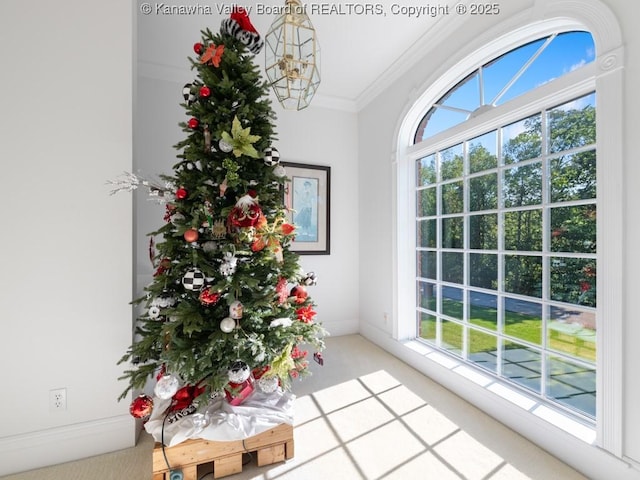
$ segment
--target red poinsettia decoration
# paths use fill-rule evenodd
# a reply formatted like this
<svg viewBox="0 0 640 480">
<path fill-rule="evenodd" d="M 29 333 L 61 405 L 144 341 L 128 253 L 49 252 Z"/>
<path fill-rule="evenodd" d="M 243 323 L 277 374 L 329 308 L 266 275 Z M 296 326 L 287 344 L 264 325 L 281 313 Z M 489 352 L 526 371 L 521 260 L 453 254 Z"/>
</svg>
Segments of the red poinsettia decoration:
<svg viewBox="0 0 640 480">
<path fill-rule="evenodd" d="M 220 45 L 216 46 L 215 44 L 210 44 L 202 56 L 200 61 L 204 64 L 209 63 L 216 67 L 219 67 L 223 52 L 224 52 L 224 45 Z"/>
<path fill-rule="evenodd" d="M 297 319 L 305 323 L 313 323 L 313 318 L 316 314 L 311 305 L 303 307 L 296 310 Z"/>
</svg>

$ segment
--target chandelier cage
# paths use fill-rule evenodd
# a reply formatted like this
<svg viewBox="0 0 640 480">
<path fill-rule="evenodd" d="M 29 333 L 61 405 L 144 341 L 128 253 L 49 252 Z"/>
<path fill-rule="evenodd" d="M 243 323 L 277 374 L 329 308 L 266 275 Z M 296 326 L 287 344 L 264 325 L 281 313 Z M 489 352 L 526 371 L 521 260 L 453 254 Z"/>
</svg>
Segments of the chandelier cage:
<svg viewBox="0 0 640 480">
<path fill-rule="evenodd" d="M 282 15 L 275 19 L 265 37 L 265 72 L 269 83 L 282 106 L 286 109 L 293 109 L 300 110 L 308 107 L 320 84 L 320 49 L 315 30 L 303 6 L 299 0 L 286 0 Z"/>
</svg>

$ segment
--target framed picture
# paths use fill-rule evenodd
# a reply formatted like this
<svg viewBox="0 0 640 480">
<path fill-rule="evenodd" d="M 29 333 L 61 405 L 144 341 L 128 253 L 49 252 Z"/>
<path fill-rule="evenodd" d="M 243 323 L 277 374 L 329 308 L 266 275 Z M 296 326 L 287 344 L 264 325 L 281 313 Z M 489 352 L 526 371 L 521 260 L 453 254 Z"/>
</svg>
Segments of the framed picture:
<svg viewBox="0 0 640 480">
<path fill-rule="evenodd" d="M 330 255 L 330 183 L 331 167 L 286 162 L 282 163 L 286 170 L 287 178 L 284 188 L 284 204 L 288 211 L 289 221 L 296 226 L 296 236 L 291 245 L 291 250 L 303 255 Z"/>
</svg>

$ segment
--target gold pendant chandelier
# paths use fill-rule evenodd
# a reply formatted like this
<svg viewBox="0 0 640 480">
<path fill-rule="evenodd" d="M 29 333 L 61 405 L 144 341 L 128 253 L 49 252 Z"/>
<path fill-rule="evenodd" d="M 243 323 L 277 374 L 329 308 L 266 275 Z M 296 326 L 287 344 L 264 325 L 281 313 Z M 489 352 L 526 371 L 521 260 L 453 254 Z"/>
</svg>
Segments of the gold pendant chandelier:
<svg viewBox="0 0 640 480">
<path fill-rule="evenodd" d="M 286 109 L 293 109 L 300 110 L 306 108 L 310 103 L 318 88 L 320 81 L 319 61 L 320 49 L 315 30 L 300 0 L 285 0 L 285 6 L 282 14 L 274 21 L 265 37 L 265 70 L 269 83 L 282 106 Z"/>
</svg>

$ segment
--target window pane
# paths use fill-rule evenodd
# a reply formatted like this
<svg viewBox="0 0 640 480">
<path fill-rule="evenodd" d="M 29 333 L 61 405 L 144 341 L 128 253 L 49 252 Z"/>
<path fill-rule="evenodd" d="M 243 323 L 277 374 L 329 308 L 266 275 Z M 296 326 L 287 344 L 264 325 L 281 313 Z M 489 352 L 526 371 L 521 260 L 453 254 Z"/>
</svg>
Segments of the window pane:
<svg viewBox="0 0 640 480">
<path fill-rule="evenodd" d="M 549 133 L 549 149 L 550 153 L 563 151 L 595 143 L 596 133 L 595 93 L 590 95 L 573 100 L 551 110 L 547 113 L 548 117 Z"/>
<path fill-rule="evenodd" d="M 418 303 L 420 307 L 435 312 L 437 307 L 436 298 L 437 290 L 437 286 L 433 283 L 419 281 L 418 284 Z"/>
<path fill-rule="evenodd" d="M 497 337 L 488 333 L 473 329 L 469 329 L 469 346 L 468 359 L 478 366 L 491 371 L 495 373 L 497 370 Z"/>
<path fill-rule="evenodd" d="M 472 112 L 480 106 L 479 96 L 478 73 L 473 73 L 461 81 L 444 95 L 437 103 L 441 105 L 444 105 L 466 110 Z"/>
<path fill-rule="evenodd" d="M 509 90 L 505 96 L 498 104 L 508 101 L 516 96 L 529 91 L 547 82 L 556 79 L 573 70 L 593 61 L 595 57 L 595 48 L 591 34 L 587 32 L 565 32 L 557 35 L 546 48 Z"/>
<path fill-rule="evenodd" d="M 470 306 L 469 311 L 469 322 L 475 325 L 481 326 L 488 329 L 497 330 L 497 299 L 496 295 L 473 291 L 469 291 L 469 302 Z"/>
<path fill-rule="evenodd" d="M 561 352 L 575 356 L 592 362 L 596 362 L 596 320 L 594 312 L 582 311 L 575 308 L 566 308 L 555 306 L 550 306 L 550 319 L 548 324 L 547 333 L 549 348 Z"/>
<path fill-rule="evenodd" d="M 488 214 L 486 215 L 473 215 L 469 217 L 469 248 L 481 250 L 497 250 L 497 214 Z"/>
<path fill-rule="evenodd" d="M 447 252 L 442 252 L 442 280 L 448 282 L 462 284 L 463 282 L 463 266 L 464 257 L 463 253 Z"/>
<path fill-rule="evenodd" d="M 417 191 L 417 216 L 420 217 L 432 216 L 436 215 L 437 211 L 436 187 L 432 187 Z"/>
<path fill-rule="evenodd" d="M 566 155 L 550 160 L 551 182 L 550 189 L 551 201 L 556 202 L 587 199 L 591 199 L 596 197 L 596 153 L 594 149 L 588 151 L 571 155 Z"/>
<path fill-rule="evenodd" d="M 469 253 L 469 265 L 470 285 L 472 286 L 495 290 L 497 289 L 497 255 L 493 254 L 483 254 Z"/>
<path fill-rule="evenodd" d="M 485 85 L 485 101 L 489 103 L 494 103 L 498 100 L 497 105 L 505 101 L 514 97 L 516 92 L 510 94 L 513 89 L 507 92 L 507 96 L 497 99 L 495 98 L 499 93 L 516 74 L 535 53 L 544 42 L 544 38 L 521 46 L 485 64 L 483 71 L 483 77 Z"/>
<path fill-rule="evenodd" d="M 547 391 L 550 398 L 554 399 L 560 403 L 591 416 L 595 418 L 596 384 L 596 375 L 595 368 L 590 368 L 570 361 L 564 358 L 549 356 L 547 362 L 549 373 L 549 379 L 547 383 Z"/>
<path fill-rule="evenodd" d="M 542 210 L 523 210 L 514 212 L 506 212 L 504 215 L 504 248 L 507 250 L 532 251 L 542 251 Z"/>
<path fill-rule="evenodd" d="M 469 207 L 470 211 L 492 210 L 497 208 L 497 173 L 492 173 L 484 176 L 469 178 Z"/>
<path fill-rule="evenodd" d="M 496 152 L 497 138 L 496 131 L 493 131 L 473 139 L 468 142 L 469 156 L 469 172 L 474 173 L 485 170 L 491 169 L 497 167 L 497 157 Z"/>
<path fill-rule="evenodd" d="M 442 331 L 441 334 L 441 347 L 450 352 L 460 356 L 462 355 L 463 341 L 463 325 L 454 322 L 442 319 L 441 324 Z"/>
<path fill-rule="evenodd" d="M 555 257 L 550 259 L 550 293 L 551 299 L 568 303 L 592 307 L 596 307 L 596 263 L 595 259 L 588 259 Z"/>
<path fill-rule="evenodd" d="M 528 118 L 509 125 L 502 128 L 502 155 L 504 164 L 511 164 L 538 157 L 541 155 L 541 115 L 537 114 Z"/>
<path fill-rule="evenodd" d="M 542 295 L 542 257 L 519 255 L 505 255 L 504 289 L 508 292 L 540 298 Z"/>
<path fill-rule="evenodd" d="M 463 181 L 458 181 L 442 185 L 442 195 L 441 199 L 442 203 L 442 214 L 462 213 L 464 205 L 463 200 L 464 196 Z"/>
<path fill-rule="evenodd" d="M 541 356 L 538 351 L 524 345 L 513 342 L 504 341 L 504 345 L 502 361 L 502 370 L 503 376 L 520 385 L 539 393 L 541 389 Z"/>
<path fill-rule="evenodd" d="M 418 264 L 417 268 L 418 276 L 422 278 L 437 279 L 437 251 L 418 251 L 418 259 L 417 257 Z"/>
<path fill-rule="evenodd" d="M 423 247 L 436 248 L 437 223 L 437 219 L 430 219 L 428 220 L 422 220 L 417 223 L 417 247 Z"/>
<path fill-rule="evenodd" d="M 437 325 L 435 316 L 424 312 L 417 312 L 418 320 L 418 336 L 421 338 L 433 341 L 435 341 L 436 337 Z"/>
<path fill-rule="evenodd" d="M 534 344 L 540 345 L 542 341 L 542 308 L 541 304 L 508 297 L 504 299 L 504 333 L 511 336 L 521 339 Z"/>
<path fill-rule="evenodd" d="M 442 248 L 456 248 L 460 249 L 464 247 L 463 242 L 464 236 L 463 221 L 463 217 L 450 217 L 442 219 Z"/>
<path fill-rule="evenodd" d="M 444 181 L 450 179 L 462 177 L 463 173 L 463 152 L 462 143 L 444 150 L 440 151 L 440 158 L 441 180 Z"/>
<path fill-rule="evenodd" d="M 585 253 L 596 253 L 596 205 L 584 205 L 578 206 L 555 208 L 551 208 L 551 251 L 558 252 Z"/>
<path fill-rule="evenodd" d="M 451 317 L 461 320 L 463 319 L 463 291 L 462 289 L 446 286 L 442 286 L 442 313 Z"/>
<path fill-rule="evenodd" d="M 436 161 L 435 154 L 432 154 L 417 161 L 417 173 L 416 177 L 417 181 L 417 186 L 424 186 L 432 184 L 436 182 L 437 178 Z"/>
<path fill-rule="evenodd" d="M 421 122 L 416 132 L 414 143 L 418 143 L 440 132 L 465 121 L 469 117 L 468 113 L 449 110 L 433 106 L 427 113 Z"/>
<path fill-rule="evenodd" d="M 529 165 L 510 168 L 504 171 L 503 191 L 504 205 L 506 208 L 530 205 L 537 205 L 541 203 L 542 199 L 542 171 L 540 162 Z"/>
</svg>

